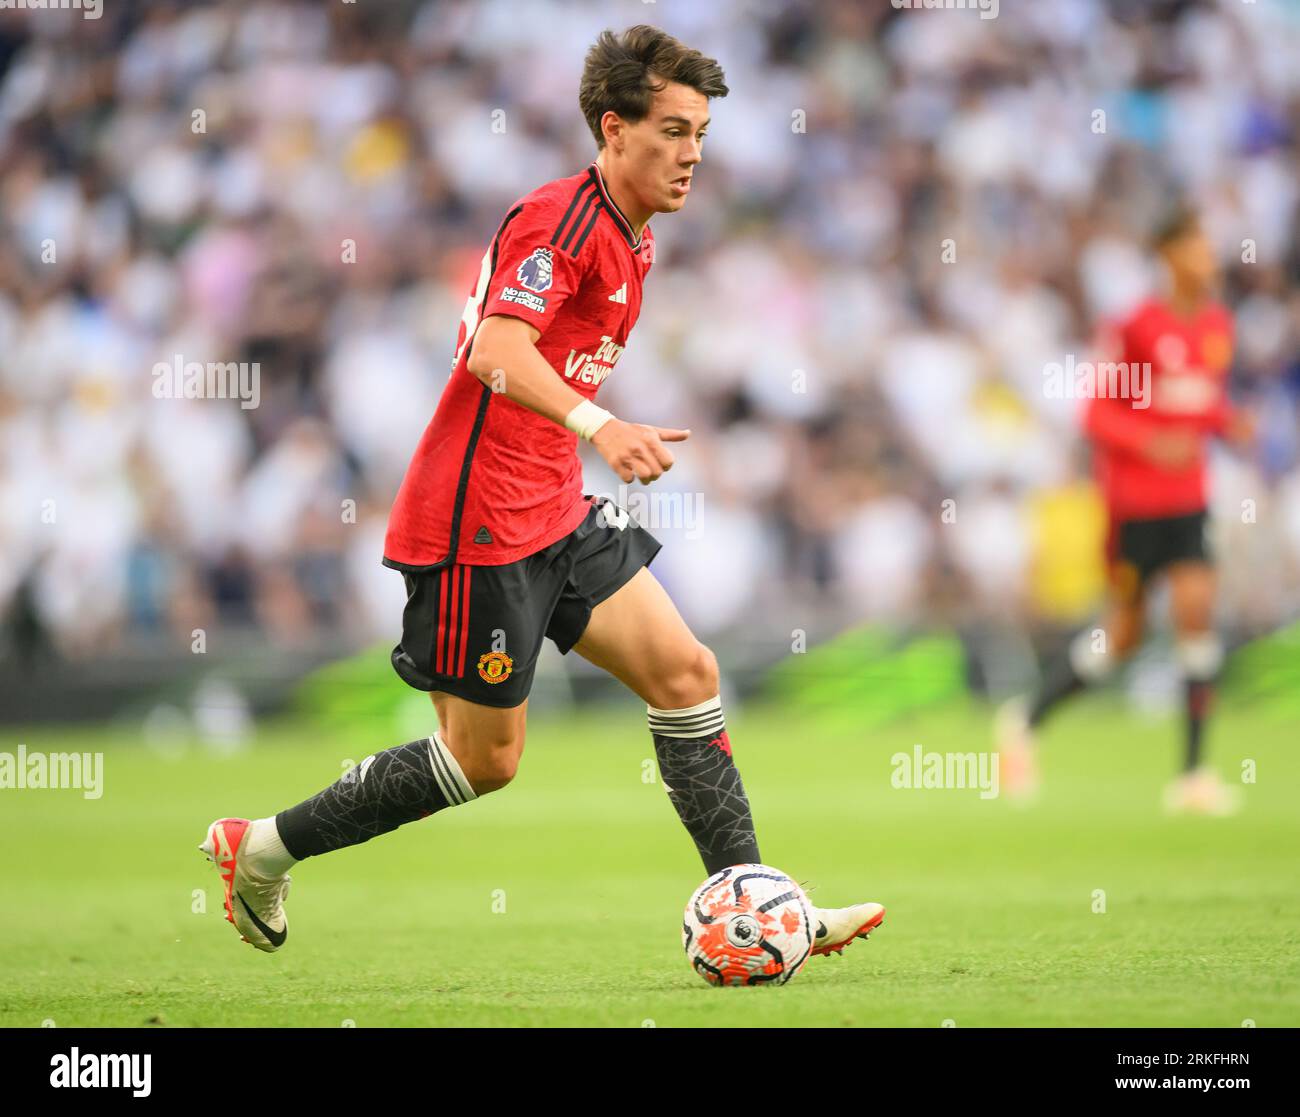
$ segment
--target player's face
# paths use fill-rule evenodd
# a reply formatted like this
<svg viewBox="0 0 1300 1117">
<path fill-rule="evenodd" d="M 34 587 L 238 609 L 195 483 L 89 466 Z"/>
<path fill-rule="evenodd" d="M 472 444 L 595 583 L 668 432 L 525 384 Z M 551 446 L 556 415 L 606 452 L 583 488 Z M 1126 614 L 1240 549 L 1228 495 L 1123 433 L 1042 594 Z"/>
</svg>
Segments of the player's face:
<svg viewBox="0 0 1300 1117">
<path fill-rule="evenodd" d="M 1176 281 L 1196 289 L 1207 290 L 1213 286 L 1217 276 L 1217 265 L 1213 248 L 1206 234 L 1197 226 L 1163 247 L 1163 256 Z"/>
<path fill-rule="evenodd" d="M 619 155 L 628 170 L 624 179 L 643 207 L 650 212 L 674 212 L 681 209 L 691 188 L 691 175 L 702 158 L 702 144 L 709 120 L 708 99 L 701 93 L 686 85 L 670 83 L 653 96 L 650 111 L 644 120 L 627 126 L 622 133 L 624 150 Z"/>
</svg>

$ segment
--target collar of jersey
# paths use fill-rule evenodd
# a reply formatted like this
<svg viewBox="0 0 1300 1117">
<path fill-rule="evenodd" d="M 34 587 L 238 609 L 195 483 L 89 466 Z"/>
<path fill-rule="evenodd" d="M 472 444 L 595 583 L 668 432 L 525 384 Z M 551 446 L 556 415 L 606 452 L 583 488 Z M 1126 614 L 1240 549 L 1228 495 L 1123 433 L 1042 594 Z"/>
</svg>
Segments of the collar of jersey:
<svg viewBox="0 0 1300 1117">
<path fill-rule="evenodd" d="M 631 249 L 640 250 L 644 229 L 641 237 L 634 237 L 632 225 L 612 198 L 607 189 L 601 172 L 597 163 L 593 162 L 589 165 L 588 172 L 591 179 L 596 185 L 603 203 L 606 210 L 619 226 L 623 236 Z"/>
</svg>

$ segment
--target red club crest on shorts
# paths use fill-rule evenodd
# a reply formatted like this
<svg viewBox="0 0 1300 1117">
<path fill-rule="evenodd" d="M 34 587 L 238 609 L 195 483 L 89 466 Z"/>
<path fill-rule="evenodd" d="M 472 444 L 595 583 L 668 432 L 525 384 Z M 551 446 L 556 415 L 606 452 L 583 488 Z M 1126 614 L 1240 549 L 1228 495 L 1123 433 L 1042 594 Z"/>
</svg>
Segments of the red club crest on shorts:
<svg viewBox="0 0 1300 1117">
<path fill-rule="evenodd" d="M 477 665 L 477 669 L 480 676 L 484 681 L 490 684 L 497 684 L 506 680 L 511 673 L 513 664 L 511 658 L 504 652 L 492 651 L 480 656 Z"/>
</svg>

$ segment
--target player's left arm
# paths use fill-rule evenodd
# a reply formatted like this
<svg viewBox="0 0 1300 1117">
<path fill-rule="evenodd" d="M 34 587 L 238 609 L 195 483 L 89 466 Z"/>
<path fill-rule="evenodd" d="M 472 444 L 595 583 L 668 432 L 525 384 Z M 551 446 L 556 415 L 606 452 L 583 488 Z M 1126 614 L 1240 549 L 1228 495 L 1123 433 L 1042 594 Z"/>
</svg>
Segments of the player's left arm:
<svg viewBox="0 0 1300 1117">
<path fill-rule="evenodd" d="M 1219 394 L 1207 419 L 1206 428 L 1209 433 L 1217 436 L 1238 450 L 1245 450 L 1253 444 L 1256 435 L 1257 425 L 1253 414 L 1233 404 L 1229 396 L 1226 381 L 1219 386 Z M 1229 329 L 1228 336 L 1232 336 Z"/>
<path fill-rule="evenodd" d="M 1087 437 L 1097 445 L 1132 456 L 1150 459 L 1153 425 L 1146 410 L 1137 410 L 1130 399 L 1112 396 L 1100 390 L 1093 390 L 1082 407 L 1082 426 Z M 1131 362 L 1130 355 L 1132 344 L 1128 336 L 1132 326 L 1132 318 L 1125 322 L 1107 321 L 1100 324 L 1093 342 L 1094 362 Z M 1167 455 L 1163 453 L 1157 438 L 1156 457 L 1163 461 Z M 1193 452 L 1190 446 L 1186 450 L 1187 457 Z"/>
</svg>

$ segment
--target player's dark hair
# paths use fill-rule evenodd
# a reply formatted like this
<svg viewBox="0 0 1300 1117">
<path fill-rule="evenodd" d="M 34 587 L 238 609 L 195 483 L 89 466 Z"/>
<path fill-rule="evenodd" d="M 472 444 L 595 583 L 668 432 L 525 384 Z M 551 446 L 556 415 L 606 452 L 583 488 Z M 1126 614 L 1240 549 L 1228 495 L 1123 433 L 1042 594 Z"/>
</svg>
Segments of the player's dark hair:
<svg viewBox="0 0 1300 1117">
<path fill-rule="evenodd" d="M 1159 250 L 1193 232 L 1199 227 L 1199 215 L 1193 207 L 1185 203 L 1180 202 L 1168 209 L 1156 223 L 1151 236 L 1151 244 L 1154 249 Z"/>
<path fill-rule="evenodd" d="M 648 25 L 637 25 L 617 35 L 608 30 L 602 32 L 586 55 L 579 96 L 580 106 L 598 146 L 603 148 L 605 143 L 600 121 L 608 110 L 633 123 L 646 119 L 653 95 L 671 81 L 691 87 L 710 99 L 725 97 L 729 92 L 722 69 L 716 60 L 685 46 L 666 32 Z"/>
</svg>

